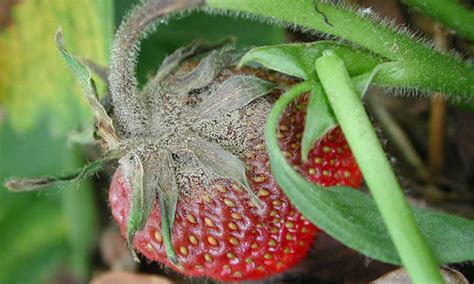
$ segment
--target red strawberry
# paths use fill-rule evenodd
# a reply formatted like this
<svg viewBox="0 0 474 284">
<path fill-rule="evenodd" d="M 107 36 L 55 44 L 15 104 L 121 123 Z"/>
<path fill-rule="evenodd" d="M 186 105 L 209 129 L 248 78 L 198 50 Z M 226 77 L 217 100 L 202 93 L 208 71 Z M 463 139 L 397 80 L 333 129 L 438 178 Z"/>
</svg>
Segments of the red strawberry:
<svg viewBox="0 0 474 284">
<path fill-rule="evenodd" d="M 280 139 L 281 148 L 290 163 L 299 167 L 307 178 L 314 183 L 326 186 L 344 185 L 356 188 L 360 187 L 362 180 L 362 175 L 347 143 L 341 129 L 337 127 L 326 134 L 318 144 L 310 151 L 307 163 L 302 164 L 301 153 L 301 142 L 304 129 L 306 111 L 305 111 L 309 96 L 305 95 L 290 105 L 287 110 L 283 113 L 280 124 L 280 129 L 278 136 Z"/>
<path fill-rule="evenodd" d="M 203 276 L 223 281 L 254 280 L 280 273 L 302 260 L 308 252 L 318 231 L 317 227 L 308 222 L 289 201 L 280 189 L 270 171 L 268 157 L 263 143 L 255 143 L 252 152 L 246 154 L 247 176 L 253 188 L 265 205 L 262 213 L 251 203 L 247 192 L 230 180 L 222 179 L 213 183 L 214 189 L 212 195 L 179 197 L 172 236 L 173 246 L 177 253 L 180 267 L 176 266 L 168 260 L 161 232 L 161 218 L 159 206 L 157 201 L 144 230 L 137 233 L 134 239 L 134 248 L 148 258 L 163 263 L 188 276 Z M 340 129 L 336 128 L 327 135 L 311 150 L 308 164 L 301 165 L 300 146 L 304 124 L 306 99 L 303 98 L 289 107 L 281 119 L 280 134 L 281 146 L 290 162 L 300 169 L 313 182 L 327 186 L 336 185 L 360 186 L 362 179 L 361 174 Z M 113 216 L 120 225 L 123 235 L 127 235 L 127 225 L 130 209 L 130 188 L 124 180 L 120 167 L 114 176 L 109 195 Z"/>
</svg>

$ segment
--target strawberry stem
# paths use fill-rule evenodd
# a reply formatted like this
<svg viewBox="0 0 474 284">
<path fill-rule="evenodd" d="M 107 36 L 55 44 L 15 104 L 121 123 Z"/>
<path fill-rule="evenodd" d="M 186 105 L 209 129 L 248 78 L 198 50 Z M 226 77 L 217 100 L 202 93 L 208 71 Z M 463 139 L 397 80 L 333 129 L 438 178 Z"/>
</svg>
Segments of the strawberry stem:
<svg viewBox="0 0 474 284">
<path fill-rule="evenodd" d="M 444 54 L 430 48 L 428 44 L 420 39 L 416 39 L 403 27 L 397 29 L 363 13 L 342 5 L 329 3 L 329 1 L 294 0 L 290 1 L 272 0 L 205 0 L 212 13 L 221 11 L 227 14 L 232 11 L 239 15 L 246 13 L 253 18 L 258 17 L 267 22 L 297 29 L 312 30 L 340 37 L 367 49 L 378 55 L 398 64 L 398 70 L 382 73 L 385 85 L 402 88 L 411 88 L 424 91 L 441 91 L 454 98 L 471 98 L 474 90 L 474 67 L 469 63 L 448 54 Z M 318 2 L 316 8 L 314 2 Z"/>
<path fill-rule="evenodd" d="M 145 103 L 138 94 L 138 83 L 135 72 L 140 45 L 141 40 L 157 25 L 159 24 L 158 20 L 175 12 L 187 9 L 201 5 L 203 0 L 179 0 L 171 1 L 150 0 L 140 3 L 121 24 L 116 34 L 112 48 L 109 79 L 110 85 L 111 96 L 118 126 L 119 134 L 123 137 L 127 137 L 133 134 L 142 133 L 148 121 L 148 110 Z"/>
<path fill-rule="evenodd" d="M 342 59 L 332 52 L 328 52 L 316 61 L 316 69 L 317 73 L 340 125 L 359 165 L 370 190 L 400 257 L 414 283 L 443 283 L 436 261 L 433 257 L 431 252 L 415 221 L 414 216 L 374 130 L 362 104 L 360 97 L 356 92 Z"/>
</svg>

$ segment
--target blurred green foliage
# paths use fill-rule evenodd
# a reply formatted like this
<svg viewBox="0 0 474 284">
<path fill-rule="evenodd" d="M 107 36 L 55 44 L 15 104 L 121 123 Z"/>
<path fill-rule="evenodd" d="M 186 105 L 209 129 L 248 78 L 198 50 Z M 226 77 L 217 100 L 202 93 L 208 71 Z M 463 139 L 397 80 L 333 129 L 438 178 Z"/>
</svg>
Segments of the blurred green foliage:
<svg viewBox="0 0 474 284">
<path fill-rule="evenodd" d="M 80 94 L 80 88 L 61 57 L 54 40 L 55 31 L 60 25 L 68 36 L 67 40 L 70 47 L 79 54 L 106 65 L 113 24 L 112 0 L 100 1 L 25 0 L 17 2 L 11 9 L 12 24 L 0 31 L 0 108 L 5 114 L 5 120 L 0 122 L 0 180 L 13 176 L 27 177 L 62 173 L 84 165 L 84 156 L 80 148 L 70 146 L 67 140 L 71 130 L 92 126 L 93 119 L 85 101 Z M 81 281 L 85 281 L 90 275 L 91 254 L 97 240 L 96 212 L 94 190 L 88 181 L 71 188 L 65 188 L 44 194 L 32 193 L 10 193 L 0 185 L 0 283 L 29 283 L 48 282 L 60 274 L 68 274 Z"/>
<path fill-rule="evenodd" d="M 61 26 L 66 37 L 66 45 L 77 54 L 95 61 L 100 64 L 106 64 L 108 57 L 109 45 L 112 35 L 113 16 L 110 10 L 112 6 L 112 0 L 99 1 L 91 0 L 73 1 L 51 0 L 28 0 L 18 2 L 11 10 L 13 22 L 10 26 L 0 32 L 0 64 L 5 75 L 0 77 L 0 102 L 5 108 L 9 122 L 16 129 L 25 131 L 38 125 L 39 120 L 44 119 L 53 135 L 61 135 L 73 128 L 79 126 L 89 126 L 92 122 L 92 117 L 87 105 L 86 100 L 82 98 L 80 89 L 73 76 L 69 76 L 69 71 L 58 52 L 54 38 L 56 30 Z M 55 114 L 43 117 L 45 113 Z"/>
<path fill-rule="evenodd" d="M 54 41 L 55 30 L 62 25 L 68 47 L 72 53 L 82 56 L 103 65 L 107 62 L 114 24 L 118 26 L 122 17 L 135 1 L 121 0 L 89 0 L 73 1 L 51 0 L 25 0 L 17 2 L 12 10 L 12 25 L 0 31 L 0 181 L 12 176 L 25 177 L 60 174 L 81 166 L 85 163 L 84 148 L 70 145 L 67 138 L 80 129 L 86 129 L 92 125 L 92 116 L 80 92 L 79 86 L 63 61 Z M 95 197 L 98 189 L 92 188 L 91 182 L 83 182 L 71 188 L 63 188 L 45 193 L 9 193 L 0 184 L 0 283 L 40 283 L 49 282 L 60 274 L 71 274 L 80 281 L 87 281 L 92 268 L 91 251 L 97 244 L 97 215 Z M 172 19 L 167 25 L 163 25 L 143 43 L 139 66 L 139 80 L 144 83 L 147 75 L 157 69 L 165 56 L 181 46 L 198 37 L 216 41 L 226 36 L 238 37 L 238 46 L 267 45 L 284 41 L 285 35 L 283 30 L 247 20 L 207 15 L 197 13 L 181 19 Z M 104 83 L 97 79 L 100 93 L 104 93 Z"/>
<path fill-rule="evenodd" d="M 51 278 L 59 266 L 80 277 L 87 277 L 89 273 L 90 257 L 91 250 L 96 241 L 95 204 L 92 190 L 90 183 L 84 182 L 74 188 L 66 188 L 41 194 L 37 193 L 11 193 L 1 188 L 0 193 L 0 232 L 2 236 L 0 244 L 0 283 L 33 283 Z M 45 122 L 29 131 L 20 133 L 14 131 L 11 126 L 5 125 L 0 131 L 1 148 L 0 179 L 11 176 L 30 176 L 47 175 L 65 171 L 81 166 L 83 159 L 80 152 L 67 146 L 64 138 L 54 138 L 46 131 Z"/>
</svg>

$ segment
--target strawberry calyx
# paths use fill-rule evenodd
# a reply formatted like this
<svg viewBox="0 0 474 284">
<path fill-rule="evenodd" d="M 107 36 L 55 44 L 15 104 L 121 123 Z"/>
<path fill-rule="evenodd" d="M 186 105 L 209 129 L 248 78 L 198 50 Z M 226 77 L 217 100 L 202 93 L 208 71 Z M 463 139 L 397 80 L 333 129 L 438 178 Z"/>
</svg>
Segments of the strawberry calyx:
<svg viewBox="0 0 474 284">
<path fill-rule="evenodd" d="M 172 67 L 162 66 L 154 79 L 150 81 L 143 91 L 143 97 L 147 99 L 147 107 L 149 115 L 145 129 L 146 134 L 123 138 L 119 138 L 120 147 L 130 150 L 120 161 L 126 181 L 132 189 L 131 198 L 132 204 L 128 227 L 128 242 L 132 245 L 135 234 L 143 229 L 157 197 L 160 201 L 163 235 L 169 259 L 177 265 L 176 253 L 171 244 L 171 235 L 177 202 L 180 194 L 191 194 L 196 186 L 207 188 L 212 180 L 217 178 L 230 179 L 246 190 L 255 205 L 261 209 L 262 205 L 258 197 L 253 191 L 247 178 L 245 165 L 242 160 L 244 156 L 240 149 L 249 144 L 252 137 L 247 134 L 254 132 L 248 122 L 241 122 L 242 109 L 273 90 L 274 84 L 251 75 L 242 75 L 222 74 L 223 71 L 233 65 L 239 58 L 239 53 L 229 46 L 214 50 L 193 69 L 187 72 L 165 75 L 163 70 L 174 71 Z M 228 129 L 236 124 L 244 130 L 236 136 L 223 141 Z M 177 66 L 178 58 L 184 59 L 183 50 L 177 50 L 178 54 L 173 54 L 163 62 Z M 266 108 L 265 101 L 258 103 Z"/>
</svg>

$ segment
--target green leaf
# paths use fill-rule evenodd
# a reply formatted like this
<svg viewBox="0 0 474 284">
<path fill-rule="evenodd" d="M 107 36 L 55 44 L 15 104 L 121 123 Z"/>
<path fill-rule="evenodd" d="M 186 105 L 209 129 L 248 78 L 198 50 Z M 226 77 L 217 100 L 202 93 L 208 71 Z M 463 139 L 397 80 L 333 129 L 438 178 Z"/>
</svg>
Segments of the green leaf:
<svg viewBox="0 0 474 284">
<path fill-rule="evenodd" d="M 314 62 L 321 56 L 323 51 L 329 49 L 333 51 L 347 62 L 348 70 L 351 75 L 358 75 L 370 71 L 376 66 L 384 61 L 382 58 L 374 55 L 365 50 L 354 48 L 356 47 L 343 45 L 341 43 L 332 41 L 319 41 L 311 43 L 283 44 L 270 46 L 258 47 L 251 50 L 241 59 L 239 65 L 244 65 L 253 62 L 257 62 L 267 68 L 289 75 L 305 79 L 311 79 L 316 78 L 316 73 L 314 69 Z"/>
<path fill-rule="evenodd" d="M 326 232 L 346 245 L 372 258 L 386 262 L 400 265 L 401 263 L 381 217 L 372 198 L 365 194 L 347 187 L 322 187 L 311 183 L 297 173 L 286 160 L 279 147 L 276 131 L 280 115 L 292 100 L 312 88 L 312 83 L 305 82 L 294 87 L 280 98 L 275 105 L 269 116 L 266 129 L 266 138 L 273 174 L 289 198 L 306 217 Z M 465 261 L 474 259 L 474 233 L 474 221 L 447 214 L 419 208 L 414 208 L 416 220 L 437 260 L 441 264 Z"/>
<path fill-rule="evenodd" d="M 318 83 L 312 90 L 312 94 L 306 111 L 305 124 L 305 128 L 303 133 L 302 146 L 302 157 L 304 162 L 308 162 L 308 155 L 310 151 L 314 146 L 315 142 L 322 138 L 328 131 L 337 125 L 337 120 L 335 117 L 322 86 Z"/>
</svg>

